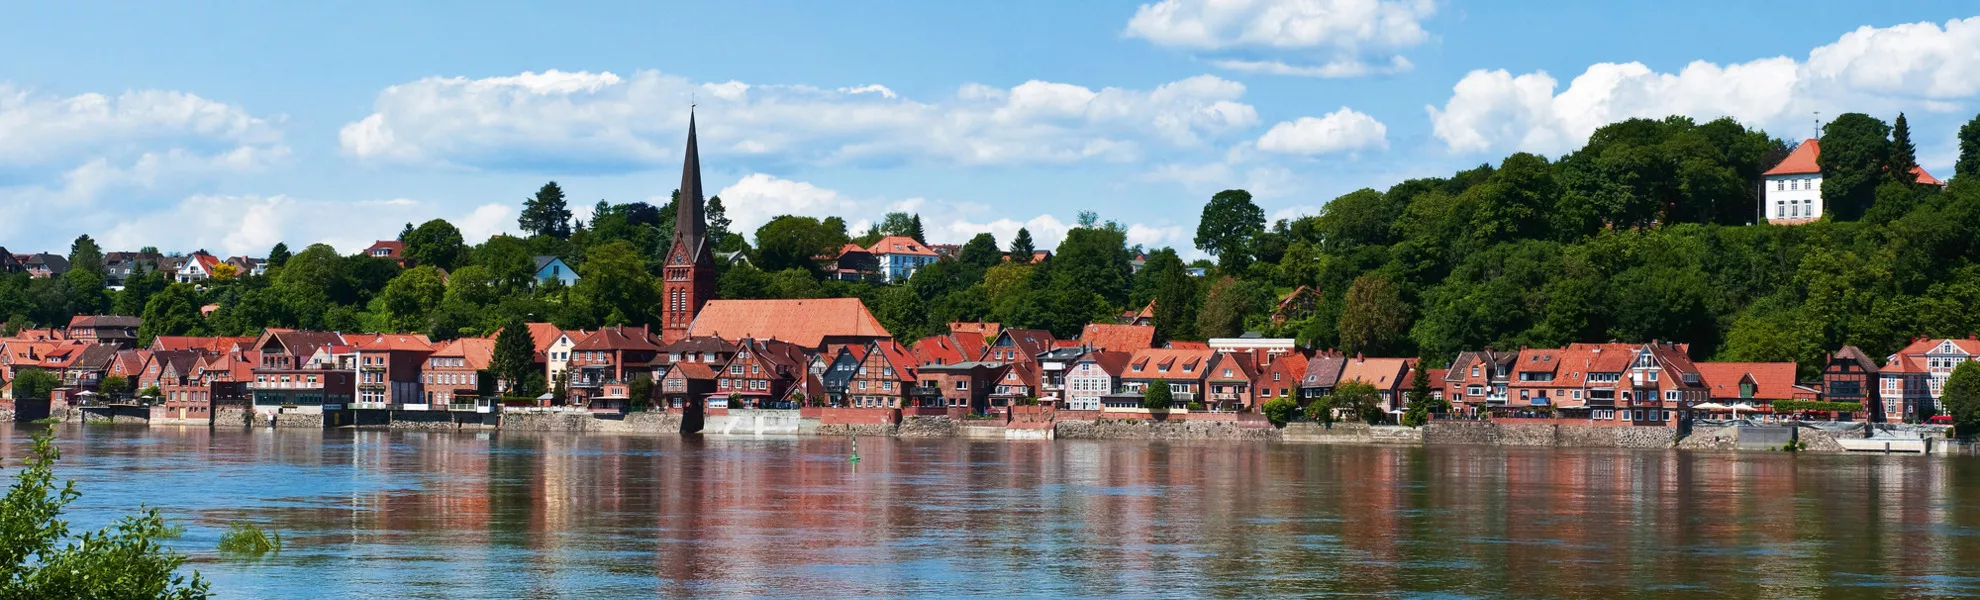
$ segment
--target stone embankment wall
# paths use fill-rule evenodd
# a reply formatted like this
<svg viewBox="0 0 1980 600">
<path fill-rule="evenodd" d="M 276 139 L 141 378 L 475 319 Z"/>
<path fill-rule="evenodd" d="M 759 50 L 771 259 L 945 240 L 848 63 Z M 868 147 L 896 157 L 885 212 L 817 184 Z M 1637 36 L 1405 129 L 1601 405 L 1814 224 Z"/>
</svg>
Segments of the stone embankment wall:
<svg viewBox="0 0 1980 600">
<path fill-rule="evenodd" d="M 816 435 L 827 436 L 850 436 L 887 437 L 896 435 L 898 426 L 891 424 L 826 424 L 819 426 L 816 430 Z"/>
<path fill-rule="evenodd" d="M 1243 427 L 1239 422 L 1201 422 L 1197 421 L 1165 422 L 1146 420 L 1101 419 L 1093 421 L 1059 421 L 1055 423 L 1055 436 L 1060 439 L 1143 439 L 1166 440 L 1275 440 L 1281 438 L 1281 430 L 1274 428 Z"/>
<path fill-rule="evenodd" d="M 271 415 L 256 414 L 257 426 L 265 426 L 277 428 L 307 428 L 320 429 L 324 427 L 322 414 L 290 413 L 282 413 Z"/>
<path fill-rule="evenodd" d="M 1419 445 L 1425 442 L 1423 429 L 1394 426 L 1372 426 L 1362 423 L 1335 423 L 1331 425 L 1312 422 L 1296 422 L 1287 424 L 1282 433 L 1282 439 L 1287 442 L 1333 444 L 1372 444 Z"/>
<path fill-rule="evenodd" d="M 894 433 L 897 437 L 910 438 L 934 438 L 955 437 L 961 434 L 962 427 L 958 421 L 945 416 L 905 416 Z"/>
<path fill-rule="evenodd" d="M 656 412 L 640 412 L 626 415 L 623 419 L 601 419 L 585 413 L 508 413 L 501 416 L 499 429 L 517 431 L 622 433 L 633 434 L 678 434 L 683 416 Z"/>
<path fill-rule="evenodd" d="M 477 430 L 494 429 L 499 420 L 499 415 L 465 412 L 411 411 L 394 411 L 390 416 L 387 428 L 398 430 L 435 431 Z"/>
</svg>

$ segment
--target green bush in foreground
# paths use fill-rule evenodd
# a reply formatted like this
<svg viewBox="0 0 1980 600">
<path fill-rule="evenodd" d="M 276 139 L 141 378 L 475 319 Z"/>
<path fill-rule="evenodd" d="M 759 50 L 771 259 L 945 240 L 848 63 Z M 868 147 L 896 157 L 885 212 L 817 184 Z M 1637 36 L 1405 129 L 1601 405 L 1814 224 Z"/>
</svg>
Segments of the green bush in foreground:
<svg viewBox="0 0 1980 600">
<path fill-rule="evenodd" d="M 1283 426 L 1292 420 L 1298 410 L 1298 403 L 1293 399 L 1281 396 L 1265 403 L 1262 408 L 1263 413 L 1270 422 L 1276 426 Z"/>
<path fill-rule="evenodd" d="M 59 454 L 52 444 L 52 433 L 45 429 L 33 434 L 31 452 L 0 505 L 0 598 L 60 598 L 89 599 L 132 598 L 201 599 L 209 597 L 207 582 L 195 571 L 189 580 L 174 573 L 186 558 L 162 546 L 158 540 L 169 538 L 174 531 L 153 508 L 124 518 L 114 526 L 71 538 L 68 523 L 60 517 L 64 508 L 80 496 L 72 480 L 58 481 L 51 469 Z"/>
</svg>

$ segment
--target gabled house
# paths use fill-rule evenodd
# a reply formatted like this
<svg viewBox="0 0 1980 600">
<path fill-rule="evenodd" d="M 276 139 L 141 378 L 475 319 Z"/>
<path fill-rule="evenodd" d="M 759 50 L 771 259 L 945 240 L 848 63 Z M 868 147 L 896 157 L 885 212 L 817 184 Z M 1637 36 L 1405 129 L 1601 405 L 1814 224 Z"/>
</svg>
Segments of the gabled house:
<svg viewBox="0 0 1980 600">
<path fill-rule="evenodd" d="M 4 247 L 0 247 L 0 273 L 6 273 L 21 272 L 25 271 L 25 265 Z"/>
<path fill-rule="evenodd" d="M 427 404 L 435 410 L 472 410 L 478 412 L 493 412 L 498 388 L 494 376 L 489 370 L 495 343 L 495 338 L 460 338 L 437 345 L 429 357 L 422 378 L 426 390 Z"/>
<path fill-rule="evenodd" d="M 1039 397 L 1039 385 L 1040 377 L 1037 364 L 1028 362 L 1016 362 L 1014 363 L 990 363 L 1001 366 L 989 395 L 987 412 L 1000 413 L 1007 413 L 1010 406 L 1025 405 L 1031 400 Z"/>
<path fill-rule="evenodd" d="M 990 344 L 981 360 L 1004 363 L 1035 362 L 1038 355 L 1052 348 L 1056 340 L 1049 331 L 1038 329 L 1017 329 L 1005 328 L 1000 331 L 994 342 Z"/>
<path fill-rule="evenodd" d="M 1203 400 L 1205 375 L 1216 353 L 1207 349 L 1146 349 L 1134 352 L 1121 376 L 1122 391 L 1145 394 L 1147 387 L 1160 381 L 1168 385 L 1171 392 L 1172 408 L 1185 408 L 1188 404 Z M 1103 404 L 1112 409 L 1111 399 L 1103 399 Z"/>
<path fill-rule="evenodd" d="M 837 255 L 830 260 L 826 267 L 826 272 L 836 279 L 846 281 L 866 281 L 880 278 L 880 266 L 879 259 L 867 249 L 856 244 L 848 243 L 841 247 Z"/>
<path fill-rule="evenodd" d="M 657 388 L 662 400 L 669 408 L 680 409 L 698 401 L 704 402 L 716 392 L 716 370 L 719 365 L 695 361 L 678 361 L 667 366 L 658 380 Z"/>
<path fill-rule="evenodd" d="M 393 408 L 405 410 L 430 410 L 435 409 L 429 402 L 422 379 L 422 371 L 428 359 L 434 352 L 434 346 L 424 334 L 372 334 L 353 336 L 347 340 L 354 351 L 359 373 L 357 384 L 357 402 L 376 408 Z"/>
<path fill-rule="evenodd" d="M 717 379 L 715 393 L 729 401 L 724 405 L 730 408 L 768 408 L 783 401 L 790 387 L 799 383 L 807 374 L 807 360 L 802 349 L 786 341 L 745 338 L 737 342 L 733 357 L 716 372 Z M 742 407 L 735 404 L 736 400 L 743 401 Z"/>
<path fill-rule="evenodd" d="M 1347 361 L 1339 377 L 1339 383 L 1354 382 L 1364 383 L 1373 387 L 1382 401 L 1382 409 L 1388 413 L 1400 410 L 1403 402 L 1403 395 L 1407 390 L 1407 375 L 1415 359 L 1401 358 L 1372 358 L 1357 356 Z"/>
<path fill-rule="evenodd" d="M 1885 412 L 1887 416 L 1894 410 L 1889 404 L 1896 404 L 1896 412 L 1904 421 L 1913 422 L 1941 412 L 1938 405 L 1946 379 L 1957 366 L 1980 357 L 1980 341 L 1973 339 L 1941 339 L 1917 338 L 1904 348 L 1889 356 L 1880 372 L 1879 397 L 1886 403 Z"/>
<path fill-rule="evenodd" d="M 1488 350 L 1460 352 L 1446 370 L 1444 380 L 1432 383 L 1442 388 L 1447 398 L 1462 412 L 1474 413 L 1481 408 L 1489 406 L 1504 406 L 1507 401 L 1512 374 L 1523 354 Z M 1558 363 L 1535 360 L 1526 366 L 1544 366 Z M 1545 351 L 1528 351 L 1529 354 L 1549 352 Z"/>
<path fill-rule="evenodd" d="M 1341 352 L 1329 350 L 1318 352 L 1308 360 L 1306 369 L 1298 384 L 1299 394 L 1303 404 L 1309 403 L 1313 400 L 1330 396 L 1337 385 L 1348 359 Z"/>
<path fill-rule="evenodd" d="M 1261 405 L 1273 398 L 1293 398 L 1297 402 L 1301 395 L 1299 391 L 1301 381 L 1309 367 L 1309 359 L 1302 354 L 1293 353 L 1280 356 L 1260 371 L 1253 385 L 1256 405 Z"/>
<path fill-rule="evenodd" d="M 1867 411 L 1872 422 L 1899 421 L 1903 419 L 1901 403 L 1883 403 L 1879 395 L 1879 368 L 1874 360 L 1864 351 L 1854 345 L 1846 345 L 1827 356 L 1822 373 L 1821 399 L 1825 401 L 1857 403 Z"/>
<path fill-rule="evenodd" d="M 1122 375 L 1131 357 L 1132 353 L 1097 350 L 1082 354 L 1070 367 L 1065 374 L 1064 408 L 1068 410 L 1100 410 L 1102 406 L 1102 397 L 1121 392 Z"/>
<path fill-rule="evenodd" d="M 883 340 L 870 343 L 851 380 L 847 394 L 850 406 L 860 408 L 900 408 L 904 406 L 910 389 L 917 381 L 913 358 L 908 349 L 891 340 Z"/>
<path fill-rule="evenodd" d="M 1793 149 L 1780 163 L 1763 173 L 1763 185 L 1762 216 L 1767 223 L 1779 225 L 1798 225 L 1818 221 L 1826 213 L 1826 203 L 1821 193 L 1822 171 L 1819 162 L 1820 144 L 1818 139 L 1807 139 Z M 1945 184 L 1920 167 L 1914 166 L 1911 173 L 1918 184 L 1944 187 Z"/>
<path fill-rule="evenodd" d="M 637 327 L 614 326 L 601 328 L 573 346 L 567 368 L 571 371 L 567 381 L 571 403 L 600 411 L 624 411 L 627 407 L 627 385 L 634 374 L 651 374 L 651 362 L 661 351 L 646 326 Z"/>
<path fill-rule="evenodd" d="M 783 340 L 800 346 L 808 351 L 824 351 L 828 345 L 863 344 L 892 337 L 858 298 L 825 298 L 819 299 L 746 300 L 710 300 L 701 309 L 686 333 L 690 336 L 711 336 L 731 340 L 749 337 Z"/>
<path fill-rule="evenodd" d="M 542 284 L 554 280 L 566 286 L 571 286 L 576 284 L 580 278 L 576 270 L 572 268 L 560 257 L 552 256 L 536 256 L 534 259 L 533 284 Z"/>
<path fill-rule="evenodd" d="M 362 255 L 369 257 L 388 259 L 403 263 L 404 255 L 404 242 L 395 240 L 379 240 L 362 251 Z"/>
<path fill-rule="evenodd" d="M 882 281 L 889 283 L 904 283 L 920 268 L 939 260 L 939 255 L 926 245 L 910 237 L 902 236 L 886 236 L 875 242 L 866 249 L 876 260 Z"/>
<path fill-rule="evenodd" d="M 66 257 L 59 255 L 47 253 L 37 253 L 20 260 L 22 268 L 34 278 L 45 278 L 62 276 L 72 268 Z"/>
<path fill-rule="evenodd" d="M 958 341 L 951 335 L 939 335 L 926 337 L 915 342 L 910 349 L 918 366 L 957 364 L 974 360 L 974 357 L 967 355 Z"/>
<path fill-rule="evenodd" d="M 125 348 L 135 345 L 138 330 L 142 322 L 139 317 L 102 315 L 77 315 L 72 318 L 66 330 L 69 339 L 108 345 Z"/>
<path fill-rule="evenodd" d="M 1754 412 L 1772 413 L 1771 406 L 1775 401 L 1798 400 L 1815 400 L 1818 395 L 1816 389 L 1796 384 L 1797 365 L 1792 362 L 1702 362 L 1695 365 L 1707 386 L 1707 400 L 1722 405 L 1746 404 L 1755 408 Z"/>
<path fill-rule="evenodd" d="M 1219 351 L 1214 354 L 1210 366 L 1206 369 L 1205 382 L 1207 397 L 1204 405 L 1210 410 L 1218 412 L 1250 412 L 1255 410 L 1253 385 L 1259 373 L 1251 352 L 1229 352 Z"/>
<path fill-rule="evenodd" d="M 826 396 L 827 406 L 838 407 L 852 406 L 853 398 L 851 392 L 854 386 L 853 382 L 872 347 L 871 345 L 841 346 L 832 352 L 820 353 L 813 356 L 810 371 L 812 375 L 818 378 Z"/>
<path fill-rule="evenodd" d="M 220 259 L 202 250 L 189 255 L 176 271 L 175 278 L 179 283 L 191 283 L 213 278 L 219 265 L 224 264 Z"/>
</svg>

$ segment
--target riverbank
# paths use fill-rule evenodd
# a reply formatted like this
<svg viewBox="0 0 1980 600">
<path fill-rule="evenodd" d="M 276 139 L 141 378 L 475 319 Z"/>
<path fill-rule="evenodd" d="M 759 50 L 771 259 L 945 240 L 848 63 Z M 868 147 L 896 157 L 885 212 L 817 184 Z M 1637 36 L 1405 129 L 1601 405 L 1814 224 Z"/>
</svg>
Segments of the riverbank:
<svg viewBox="0 0 1980 600">
<path fill-rule="evenodd" d="M 1705 451 L 1893 452 L 1939 454 L 1972 452 L 1970 445 L 1948 440 L 1946 426 L 1854 423 L 1736 424 L 1695 423 L 1685 431 L 1663 427 L 1623 427 L 1521 422 L 1439 421 L 1419 427 L 1303 422 L 1274 427 L 1258 415 L 1060 412 L 1021 407 L 1019 414 L 986 418 L 953 415 L 936 410 L 843 409 L 764 410 L 711 410 L 696 433 L 714 436 L 841 436 L 988 439 L 1020 441 L 1079 440 L 1221 441 L 1418 446 L 1472 445 L 1518 447 L 1674 449 Z M 645 412 L 620 415 L 567 411 L 526 411 L 492 414 L 411 411 L 363 411 L 344 421 L 351 427 L 433 431 L 476 430 L 653 435 L 682 435 L 688 418 L 679 413 Z M 200 419 L 170 418 L 160 412 L 94 409 L 60 409 L 55 416 L 69 422 L 224 427 L 325 428 L 322 415 L 293 414 L 267 415 L 240 409 L 222 409 L 210 424 Z"/>
</svg>

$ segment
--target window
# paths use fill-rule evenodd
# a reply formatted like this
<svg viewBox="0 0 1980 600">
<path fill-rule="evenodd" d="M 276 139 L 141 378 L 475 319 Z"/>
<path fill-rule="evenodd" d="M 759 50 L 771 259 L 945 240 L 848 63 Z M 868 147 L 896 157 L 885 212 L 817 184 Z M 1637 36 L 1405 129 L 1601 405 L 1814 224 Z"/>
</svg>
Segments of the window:
<svg viewBox="0 0 1980 600">
<path fill-rule="evenodd" d="M 966 380 L 958 380 L 956 382 L 955 389 L 959 391 L 965 391 L 969 389 L 968 384 L 970 383 Z"/>
<path fill-rule="evenodd" d="M 1785 180 L 1776 180 L 1776 191 L 1781 191 L 1785 189 Z"/>
<path fill-rule="evenodd" d="M 733 364 L 730 368 L 730 374 L 735 375 L 739 375 L 743 374 L 743 366 L 739 364 Z"/>
</svg>

